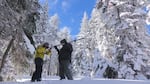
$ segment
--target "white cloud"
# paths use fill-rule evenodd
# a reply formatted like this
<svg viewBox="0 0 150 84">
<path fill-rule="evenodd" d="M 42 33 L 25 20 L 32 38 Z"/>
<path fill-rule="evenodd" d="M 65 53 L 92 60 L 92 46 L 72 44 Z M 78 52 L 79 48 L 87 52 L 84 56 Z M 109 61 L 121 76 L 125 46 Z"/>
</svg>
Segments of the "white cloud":
<svg viewBox="0 0 150 84">
<path fill-rule="evenodd" d="M 61 5 L 64 12 L 66 12 L 68 10 L 69 6 L 69 2 L 65 1 L 62 1 Z"/>
<path fill-rule="evenodd" d="M 71 22 L 74 23 L 75 21 L 75 19 L 73 18 L 71 18 Z"/>
<path fill-rule="evenodd" d="M 62 2 L 62 7 L 67 7 L 67 4 L 69 4 L 65 1 Z"/>
</svg>

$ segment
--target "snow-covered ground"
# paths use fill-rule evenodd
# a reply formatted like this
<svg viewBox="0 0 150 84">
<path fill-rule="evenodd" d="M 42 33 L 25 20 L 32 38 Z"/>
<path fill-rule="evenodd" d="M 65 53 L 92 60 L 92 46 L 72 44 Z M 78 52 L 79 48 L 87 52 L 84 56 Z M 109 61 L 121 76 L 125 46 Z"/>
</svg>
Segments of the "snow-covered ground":
<svg viewBox="0 0 150 84">
<path fill-rule="evenodd" d="M 27 84 L 33 84 L 33 83 L 37 84 L 35 83 L 40 84 L 150 84 L 150 80 L 134 80 L 120 79 L 106 79 L 92 78 L 93 79 L 89 78 L 81 77 L 76 77 L 75 80 L 59 80 L 59 77 L 50 77 L 42 78 L 44 79 L 40 82 L 30 82 L 30 77 L 22 77 L 22 78 L 20 77 L 19 79 L 19 76 L 17 82 L 1 82 L 0 84 L 16 84 L 20 83 Z"/>
</svg>

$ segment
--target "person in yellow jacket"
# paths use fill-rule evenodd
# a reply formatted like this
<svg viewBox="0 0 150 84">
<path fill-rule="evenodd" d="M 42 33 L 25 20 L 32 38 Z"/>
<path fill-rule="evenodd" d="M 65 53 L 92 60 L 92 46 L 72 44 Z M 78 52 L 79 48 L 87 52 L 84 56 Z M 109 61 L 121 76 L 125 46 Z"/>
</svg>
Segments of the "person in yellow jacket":
<svg viewBox="0 0 150 84">
<path fill-rule="evenodd" d="M 44 45 L 40 45 L 36 48 L 35 55 L 35 61 L 34 59 L 35 63 L 35 72 L 33 73 L 31 81 L 33 82 L 36 81 L 41 81 L 41 77 L 43 64 L 43 59 L 45 54 L 50 56 L 51 52 L 51 49 L 49 47 L 49 43 L 45 42 L 47 43 L 42 44 Z"/>
</svg>

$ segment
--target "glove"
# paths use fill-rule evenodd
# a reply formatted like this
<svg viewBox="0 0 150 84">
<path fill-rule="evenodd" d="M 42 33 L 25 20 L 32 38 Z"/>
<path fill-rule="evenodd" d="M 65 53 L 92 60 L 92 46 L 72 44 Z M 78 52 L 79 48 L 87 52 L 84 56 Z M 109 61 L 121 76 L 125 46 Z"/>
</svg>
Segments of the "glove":
<svg viewBox="0 0 150 84">
<path fill-rule="evenodd" d="M 47 49 L 51 52 L 51 48 Z"/>
<path fill-rule="evenodd" d="M 54 46 L 55 49 L 57 49 L 57 46 Z"/>
</svg>

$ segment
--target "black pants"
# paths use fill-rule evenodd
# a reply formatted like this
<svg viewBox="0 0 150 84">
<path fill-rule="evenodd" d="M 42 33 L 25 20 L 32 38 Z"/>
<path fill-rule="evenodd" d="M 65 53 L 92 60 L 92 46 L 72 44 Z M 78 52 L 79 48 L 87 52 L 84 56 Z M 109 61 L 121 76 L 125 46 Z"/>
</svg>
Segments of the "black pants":
<svg viewBox="0 0 150 84">
<path fill-rule="evenodd" d="M 70 61 L 66 60 L 62 60 L 64 61 L 59 61 L 59 73 L 60 79 L 65 79 L 65 75 L 66 76 L 68 80 L 73 80 L 71 69 Z"/>
<path fill-rule="evenodd" d="M 36 81 L 34 80 L 41 81 L 42 70 L 43 64 L 43 59 L 39 58 L 35 58 L 35 72 L 33 74 L 31 81 Z"/>
</svg>

